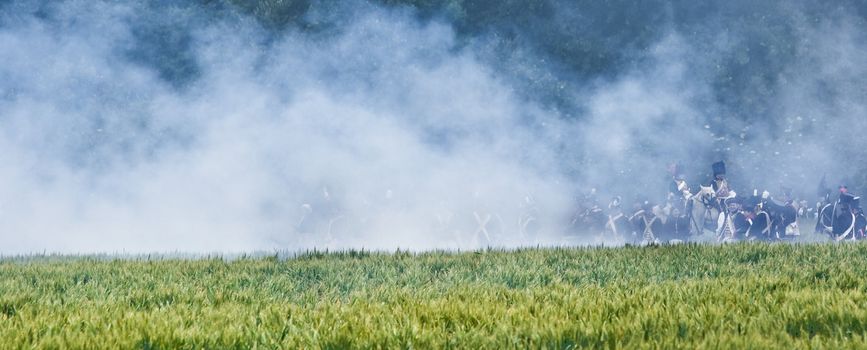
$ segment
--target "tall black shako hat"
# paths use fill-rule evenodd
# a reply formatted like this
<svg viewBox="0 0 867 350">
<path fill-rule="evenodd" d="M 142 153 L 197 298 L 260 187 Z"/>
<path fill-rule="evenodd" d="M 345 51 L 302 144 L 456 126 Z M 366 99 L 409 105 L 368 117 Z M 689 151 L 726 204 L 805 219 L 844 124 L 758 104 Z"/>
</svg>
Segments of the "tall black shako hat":
<svg viewBox="0 0 867 350">
<path fill-rule="evenodd" d="M 718 162 L 712 164 L 713 174 L 715 178 L 718 175 L 725 175 L 726 173 L 726 169 L 725 164 L 722 160 Z"/>
</svg>

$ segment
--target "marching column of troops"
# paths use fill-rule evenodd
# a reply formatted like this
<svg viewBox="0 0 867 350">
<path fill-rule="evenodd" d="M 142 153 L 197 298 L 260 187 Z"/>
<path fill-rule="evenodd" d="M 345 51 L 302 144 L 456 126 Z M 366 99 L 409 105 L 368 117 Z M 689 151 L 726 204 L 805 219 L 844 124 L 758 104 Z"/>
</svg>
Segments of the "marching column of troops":
<svg viewBox="0 0 867 350">
<path fill-rule="evenodd" d="M 815 232 L 827 234 L 833 240 L 862 239 L 867 231 L 867 221 L 860 206 L 860 198 L 850 193 L 845 185 L 840 185 L 836 199 L 828 189 L 814 207 L 809 207 L 806 201 L 795 201 L 790 188 L 782 188 L 778 196 L 773 196 L 767 191 L 754 190 L 750 195 L 740 195 L 730 188 L 726 175 L 725 163 L 721 161 L 712 165 L 714 177 L 709 185 L 693 192 L 686 183 L 684 175 L 674 170 L 666 203 L 659 205 L 647 201 L 636 203 L 631 214 L 627 214 L 622 207 L 622 197 L 615 196 L 609 203 L 607 213 L 597 205 L 591 205 L 574 217 L 572 223 L 577 226 L 583 223 L 585 228 L 593 227 L 595 223 L 604 222 L 603 229 L 606 235 L 616 237 L 629 243 L 641 244 L 683 241 L 693 239 L 707 240 L 712 239 L 722 242 L 745 240 L 763 240 L 767 241 L 786 240 L 800 235 L 797 218 L 813 216 L 816 220 Z"/>
</svg>

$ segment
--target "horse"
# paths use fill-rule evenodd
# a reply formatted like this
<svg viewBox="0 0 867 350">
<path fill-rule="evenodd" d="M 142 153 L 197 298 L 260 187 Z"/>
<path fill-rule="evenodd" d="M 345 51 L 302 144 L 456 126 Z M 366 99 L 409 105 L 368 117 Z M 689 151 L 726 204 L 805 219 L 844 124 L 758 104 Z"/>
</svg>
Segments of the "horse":
<svg viewBox="0 0 867 350">
<path fill-rule="evenodd" d="M 706 186 L 700 185 L 700 189 L 696 193 L 691 195 L 686 201 L 685 212 L 689 216 L 690 224 L 690 235 L 694 237 L 703 236 L 707 230 L 713 232 L 716 228 L 717 218 L 719 217 L 720 211 L 717 205 L 716 193 L 711 186 Z"/>
</svg>

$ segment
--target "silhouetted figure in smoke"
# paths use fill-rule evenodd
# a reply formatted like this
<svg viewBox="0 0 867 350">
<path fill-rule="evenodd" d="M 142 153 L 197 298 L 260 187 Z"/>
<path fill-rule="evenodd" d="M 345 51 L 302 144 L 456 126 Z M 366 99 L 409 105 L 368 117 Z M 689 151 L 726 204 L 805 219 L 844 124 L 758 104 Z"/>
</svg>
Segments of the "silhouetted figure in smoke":
<svg viewBox="0 0 867 350">
<path fill-rule="evenodd" d="M 841 194 L 840 203 L 838 206 L 836 211 L 837 215 L 837 220 L 835 220 L 835 232 L 843 232 L 843 235 L 848 235 L 851 225 L 851 238 L 855 240 L 856 236 L 855 233 L 858 228 L 858 214 L 860 211 L 860 198 L 849 193 Z M 841 218 L 847 218 L 851 215 L 853 223 L 849 225 L 847 220 Z"/>
<path fill-rule="evenodd" d="M 577 208 L 570 221 L 570 231 L 577 234 L 599 234 L 604 232 L 607 217 L 603 209 L 600 207 L 596 198 L 596 189 L 594 188 L 579 199 L 577 204 Z"/>
<path fill-rule="evenodd" d="M 663 224 L 659 217 L 653 212 L 654 205 L 648 201 L 645 201 L 640 210 L 634 214 L 631 220 L 634 227 L 642 244 L 652 244 L 659 243 L 658 234 L 662 229 Z"/>
<path fill-rule="evenodd" d="M 672 180 L 669 184 L 669 197 L 675 199 L 679 200 L 684 202 L 691 197 L 690 188 L 686 182 L 686 178 L 684 174 L 680 173 L 675 175 Z"/>
<path fill-rule="evenodd" d="M 832 203 L 832 190 L 826 183 L 826 177 L 827 176 L 823 175 L 818 186 L 817 191 L 817 201 L 815 209 L 815 214 L 817 218 L 818 218 L 823 208 L 828 205 Z M 821 231 L 818 230 L 818 221 L 817 224 L 817 233 Z"/>
<path fill-rule="evenodd" d="M 855 213 L 857 209 L 856 207 L 859 203 L 860 198 L 848 193 L 848 190 L 843 186 L 838 200 L 838 204 L 835 209 L 834 214 L 835 220 L 832 226 L 834 234 L 838 236 L 836 239 L 855 238 L 855 232 L 856 218 Z"/>
<path fill-rule="evenodd" d="M 830 194 L 828 194 L 820 203 L 821 206 L 818 208 L 817 215 L 817 220 L 814 232 L 817 233 L 823 233 L 830 234 L 834 219 L 834 212 L 835 212 L 837 203 L 830 200 Z M 824 183 L 824 177 L 823 180 Z"/>
<path fill-rule="evenodd" d="M 473 209 L 470 217 L 473 227 L 471 238 L 475 247 L 488 247 L 502 242 L 504 231 L 504 222 L 499 213 L 491 209 L 492 206 L 488 198 L 478 191 L 473 193 Z"/>
<path fill-rule="evenodd" d="M 855 239 L 862 240 L 867 238 L 867 218 L 864 213 L 863 209 L 858 209 L 858 214 L 856 214 L 856 235 Z"/>
<path fill-rule="evenodd" d="M 618 196 L 615 196 L 608 205 L 609 210 L 608 219 L 605 228 L 606 236 L 616 241 L 631 241 L 633 231 L 630 226 L 629 220 L 623 212 L 621 207 L 622 203 L 622 199 Z"/>
<path fill-rule="evenodd" d="M 691 227 L 691 223 L 689 215 L 684 211 L 683 206 L 674 206 L 669 208 L 669 214 L 664 221 L 662 232 L 660 239 L 664 241 L 681 240 L 685 240 L 689 238 Z"/>
<path fill-rule="evenodd" d="M 334 199 L 328 187 L 323 185 L 318 196 L 311 196 L 310 200 L 300 206 L 301 212 L 301 216 L 297 223 L 295 229 L 299 239 L 305 244 L 311 243 L 316 244 L 326 244 L 332 242 L 338 233 L 338 224 L 343 218 L 339 205 Z"/>
<path fill-rule="evenodd" d="M 806 218 L 811 216 L 814 208 L 810 208 L 807 201 L 802 199 L 803 200 L 797 201 L 796 200 L 798 212 L 797 213 L 798 218 Z"/>
<path fill-rule="evenodd" d="M 683 173 L 677 172 L 672 178 L 669 184 L 669 190 L 665 207 L 663 208 L 664 222 L 660 238 L 666 241 L 674 239 L 683 240 L 687 239 L 690 231 L 691 209 L 691 200 L 692 194 L 689 187 L 686 182 L 686 177 Z M 675 166 L 672 170 L 678 171 L 679 167 Z"/>
<path fill-rule="evenodd" d="M 518 224 L 519 234 L 522 239 L 535 241 L 538 237 L 541 226 L 539 220 L 540 215 L 538 207 L 536 203 L 535 198 L 532 194 L 528 193 L 525 196 L 523 201 L 519 207 L 520 211 L 520 215 L 518 219 Z"/>
<path fill-rule="evenodd" d="M 669 184 L 669 190 L 667 198 L 667 205 L 673 208 L 677 208 L 682 212 L 684 211 L 684 207 L 692 195 L 690 189 L 685 180 L 685 174 L 676 174 Z"/>
<path fill-rule="evenodd" d="M 855 217 L 855 225 L 853 235 L 853 239 L 864 239 L 867 234 L 867 217 L 865 217 L 864 212 L 860 204 L 860 197 L 854 197 L 852 202 L 852 210 Z"/>
<path fill-rule="evenodd" d="M 686 183 L 686 176 L 683 171 L 683 167 L 678 164 L 670 165 L 668 170 L 671 172 L 671 180 L 668 184 L 668 192 L 670 197 L 681 200 L 685 202 L 691 196 L 689 187 Z"/>
</svg>

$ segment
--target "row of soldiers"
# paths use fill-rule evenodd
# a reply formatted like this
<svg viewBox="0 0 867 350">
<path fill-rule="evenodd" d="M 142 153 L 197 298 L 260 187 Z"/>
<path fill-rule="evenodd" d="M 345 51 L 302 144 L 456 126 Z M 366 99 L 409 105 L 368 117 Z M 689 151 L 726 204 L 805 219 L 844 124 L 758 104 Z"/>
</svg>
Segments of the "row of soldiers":
<svg viewBox="0 0 867 350">
<path fill-rule="evenodd" d="M 851 194 L 845 185 L 839 186 L 839 194 L 836 201 L 831 201 L 830 191 L 827 191 L 823 200 L 819 205 L 816 227 L 816 233 L 826 233 L 836 240 L 849 239 L 862 239 L 867 238 L 867 218 L 865 218 L 864 212 L 860 205 L 860 197 Z"/>
<path fill-rule="evenodd" d="M 714 178 L 711 187 L 713 192 L 703 202 L 707 208 L 713 208 L 719 211 L 715 229 L 717 239 L 721 241 L 732 241 L 746 239 L 757 239 L 776 240 L 799 235 L 798 218 L 813 210 L 807 208 L 806 201 L 799 202 L 793 199 L 791 188 L 782 187 L 779 196 L 774 198 L 765 190 L 760 195 L 756 189 L 751 196 L 739 196 L 731 190 L 725 175 L 725 163 L 721 161 L 713 164 Z M 815 215 L 817 220 L 815 232 L 827 234 L 837 240 L 846 238 L 859 239 L 867 236 L 867 220 L 859 203 L 860 198 L 851 193 L 845 185 L 840 185 L 837 198 L 833 198 L 823 178 L 819 187 L 819 193 L 823 199 L 815 205 Z M 672 184 L 682 195 L 684 199 L 689 199 L 691 192 L 681 190 L 688 187 L 676 176 Z"/>
<path fill-rule="evenodd" d="M 658 206 L 648 200 L 634 206 L 631 216 L 622 209 L 622 198 L 614 197 L 608 206 L 607 220 L 605 220 L 604 231 L 627 242 L 642 243 L 668 242 L 689 239 L 714 231 L 717 241 L 758 240 L 780 240 L 800 235 L 797 219 L 800 213 L 806 212 L 800 203 L 793 198 L 791 189 L 783 188 L 775 199 L 766 191 L 755 191 L 749 196 L 738 195 L 729 185 L 724 162 L 717 162 L 712 165 L 714 178 L 708 186 L 700 186 L 699 190 L 694 192 L 688 187 L 684 174 L 675 171 L 669 187 L 669 195 L 664 204 Z M 601 208 L 596 207 L 586 211 L 584 219 L 592 222 L 594 212 L 606 216 Z"/>
<path fill-rule="evenodd" d="M 721 161 L 711 165 L 715 176 L 711 185 L 713 192 L 713 203 L 718 212 L 715 229 L 716 239 L 720 241 L 733 241 L 749 239 L 770 240 L 778 240 L 800 234 L 797 221 L 797 210 L 791 189 L 781 187 L 781 194 L 776 198 L 772 198 L 767 190 L 760 194 L 755 189 L 751 196 L 738 196 L 736 192 L 731 189 L 727 181 L 725 163 Z"/>
</svg>

